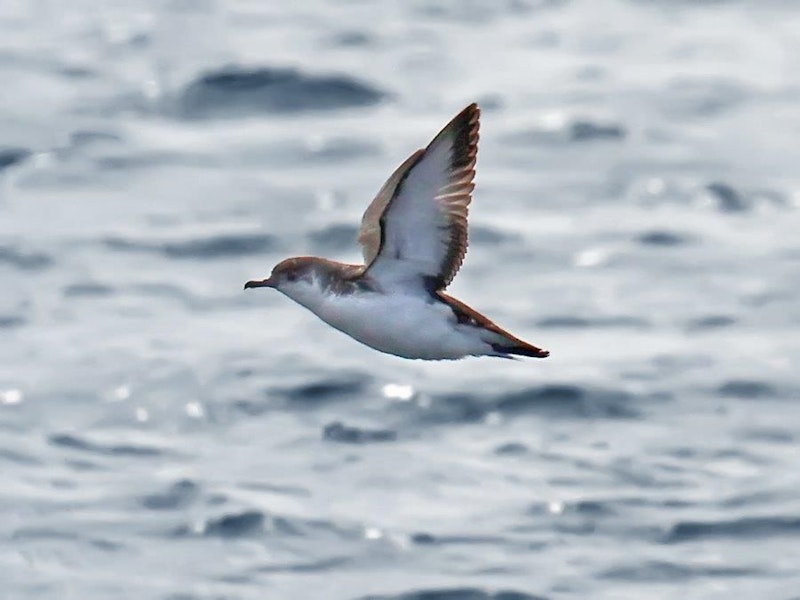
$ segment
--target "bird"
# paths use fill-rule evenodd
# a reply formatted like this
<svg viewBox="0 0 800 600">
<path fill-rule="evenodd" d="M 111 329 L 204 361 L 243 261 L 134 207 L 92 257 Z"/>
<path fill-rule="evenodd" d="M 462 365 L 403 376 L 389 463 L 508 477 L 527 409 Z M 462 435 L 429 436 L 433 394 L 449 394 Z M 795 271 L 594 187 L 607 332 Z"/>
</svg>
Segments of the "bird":
<svg viewBox="0 0 800 600">
<path fill-rule="evenodd" d="M 453 360 L 474 356 L 546 358 L 550 352 L 519 339 L 474 309 L 445 292 L 461 266 L 467 250 L 468 232 L 468 211 L 473 190 L 479 137 L 480 108 L 473 102 L 453 118 L 424 149 L 416 150 L 392 173 L 364 213 L 358 236 L 364 259 L 363 265 L 346 264 L 324 258 L 307 256 L 288 258 L 278 263 L 266 279 L 248 281 L 243 288 L 273 288 L 312 312 L 327 324 L 375 350 L 408 359 Z"/>
</svg>

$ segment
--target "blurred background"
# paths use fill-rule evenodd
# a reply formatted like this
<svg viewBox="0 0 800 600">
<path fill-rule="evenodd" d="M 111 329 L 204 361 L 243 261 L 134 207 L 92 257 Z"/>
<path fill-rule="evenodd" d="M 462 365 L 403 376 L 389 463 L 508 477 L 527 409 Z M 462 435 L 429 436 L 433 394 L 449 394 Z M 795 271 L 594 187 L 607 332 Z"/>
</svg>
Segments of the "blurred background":
<svg viewBox="0 0 800 600">
<path fill-rule="evenodd" d="M 0 596 L 8 598 L 215 600 L 223 599 L 524 600 L 567 598 L 798 598 L 800 587 L 800 474 L 799 468 L 800 182 L 800 6 L 790 0 L 500 0 L 377 2 L 218 0 L 2 0 L 0 12 Z M 279 294 L 241 289 L 287 255 L 308 254 L 359 262 L 355 236 L 362 211 L 393 169 L 472 100 L 484 108 L 468 258 L 450 291 L 518 335 L 553 352 L 547 360 L 422 363 L 379 354 L 333 330 Z"/>
</svg>

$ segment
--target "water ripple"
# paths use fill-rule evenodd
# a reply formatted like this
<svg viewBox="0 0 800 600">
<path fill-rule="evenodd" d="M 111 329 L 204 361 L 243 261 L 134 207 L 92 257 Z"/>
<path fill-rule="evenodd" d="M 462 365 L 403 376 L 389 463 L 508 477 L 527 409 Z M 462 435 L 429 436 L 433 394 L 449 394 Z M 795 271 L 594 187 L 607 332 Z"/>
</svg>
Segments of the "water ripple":
<svg viewBox="0 0 800 600">
<path fill-rule="evenodd" d="M 622 124 L 597 120 L 588 118 L 579 118 L 571 119 L 559 114 L 550 121 L 545 122 L 539 126 L 520 131 L 505 137 L 506 141 L 513 146 L 520 146 L 560 144 L 579 144 L 593 142 L 612 142 L 624 140 L 627 135 L 627 130 Z"/>
<path fill-rule="evenodd" d="M 546 600 L 545 597 L 518 591 L 506 590 L 491 592 L 478 588 L 445 588 L 437 589 L 415 590 L 394 595 L 371 595 L 362 597 L 357 600 Z"/>
<path fill-rule="evenodd" d="M 290 401 L 299 404 L 319 404 L 363 394 L 367 388 L 369 380 L 360 374 L 343 375 L 337 378 L 325 379 L 282 390 L 282 395 Z"/>
<path fill-rule="evenodd" d="M 63 296 L 69 298 L 92 297 L 100 297 L 110 295 L 114 293 L 114 288 L 105 284 L 97 282 L 80 282 L 67 285 L 62 290 Z"/>
<path fill-rule="evenodd" d="M 0 329 L 10 329 L 20 327 L 26 324 L 27 320 L 24 316 L 17 314 L 0 314 Z"/>
<path fill-rule="evenodd" d="M 800 531 L 800 517 L 792 516 L 757 516 L 755 517 L 742 517 L 737 519 L 717 521 L 681 521 L 672 526 L 665 538 L 665 543 L 679 543 L 718 538 L 751 539 L 760 539 L 781 536 L 796 536 Z"/>
<path fill-rule="evenodd" d="M 316 251 L 327 252 L 333 252 L 355 248 L 356 240 L 358 233 L 358 228 L 352 225 L 344 224 L 333 224 L 326 227 L 310 232 L 308 237 L 313 246 Z"/>
<path fill-rule="evenodd" d="M 203 534 L 207 536 L 228 538 L 250 536 L 259 534 L 263 531 L 265 520 L 265 516 L 262 512 L 255 510 L 250 510 L 242 512 L 224 515 L 217 518 L 209 519 L 205 524 L 203 530 Z"/>
<path fill-rule="evenodd" d="M 346 566 L 353 561 L 348 557 L 332 557 L 304 562 L 286 563 L 269 565 L 258 568 L 258 572 L 267 573 L 305 573 L 328 572 Z"/>
<path fill-rule="evenodd" d="M 739 379 L 724 382 L 718 389 L 718 393 L 722 396 L 739 398 L 752 399 L 770 397 L 775 397 L 777 394 L 776 390 L 768 383 L 761 381 Z"/>
<path fill-rule="evenodd" d="M 198 497 L 199 491 L 198 485 L 189 480 L 182 480 L 173 484 L 166 492 L 144 496 L 141 500 L 143 506 L 151 510 L 173 510 L 186 507 L 192 503 Z"/>
<path fill-rule="evenodd" d="M 250 69 L 243 67 L 232 66 L 204 74 L 187 86 L 177 103 L 182 116 L 193 118 L 222 117 L 274 112 L 289 113 L 305 111 L 338 109 L 374 105 L 385 97 L 385 93 L 374 87 L 345 75 L 311 75 L 298 70 L 263 67 Z"/>
<path fill-rule="evenodd" d="M 120 237 L 110 237 L 105 239 L 104 243 L 107 248 L 117 251 L 146 252 L 158 253 L 168 258 L 177 259 L 210 259 L 234 257 L 267 252 L 275 249 L 277 245 L 276 240 L 273 236 L 263 233 L 243 233 L 239 234 L 221 234 L 193 239 L 168 241 L 155 241 L 137 240 Z"/>
<path fill-rule="evenodd" d="M 504 414 L 514 414 L 534 412 L 565 416 L 620 418 L 633 418 L 639 414 L 631 405 L 632 399 L 630 395 L 623 391 L 588 389 L 572 385 L 554 385 L 537 386 L 516 392 L 505 394 L 496 400 L 494 408 Z"/>
<path fill-rule="evenodd" d="M 743 194 L 727 183 L 721 182 L 714 182 L 707 185 L 706 188 L 718 210 L 729 213 L 743 212 L 750 209 L 750 203 Z"/>
<path fill-rule="evenodd" d="M 325 426 L 323 432 L 323 439 L 340 443 L 359 444 L 394 441 L 397 437 L 397 432 L 387 429 L 367 429 L 345 424 L 341 422 L 337 421 Z"/>
<path fill-rule="evenodd" d="M 0 148 L 0 172 L 11 166 L 20 163 L 26 159 L 32 153 L 28 150 L 23 148 Z"/>
<path fill-rule="evenodd" d="M 61 433 L 48 435 L 48 443 L 54 446 L 60 447 L 68 449 L 105 455 L 127 457 L 155 457 L 165 454 L 164 450 L 156 447 L 137 444 L 104 444 L 90 441 L 76 434 Z"/>
<path fill-rule="evenodd" d="M 0 264 L 6 264 L 21 270 L 40 270 L 51 266 L 54 262 L 51 256 L 42 252 L 34 251 L 29 251 L 10 246 L 0 246 Z"/>
<path fill-rule="evenodd" d="M 642 234 L 637 238 L 640 243 L 644 245 L 652 246 L 669 247 L 683 245 L 687 243 L 688 239 L 685 235 L 675 232 L 664 230 L 653 230 Z"/>
<path fill-rule="evenodd" d="M 414 404 L 416 416 L 428 423 L 476 422 L 496 413 L 507 418 L 533 414 L 562 418 L 596 418 L 627 419 L 640 417 L 640 412 L 633 407 L 633 397 L 625 391 L 589 388 L 568 384 L 549 384 L 488 396 L 465 393 L 443 394 L 434 397 L 431 402 L 423 405 Z"/>
<path fill-rule="evenodd" d="M 686 325 L 687 329 L 691 331 L 701 331 L 718 329 L 732 326 L 737 322 L 735 318 L 727 315 L 708 315 L 706 316 L 694 318 L 688 321 Z"/>
<path fill-rule="evenodd" d="M 637 329 L 650 327 L 650 323 L 646 319 L 630 316 L 587 317 L 583 317 L 571 315 L 556 315 L 542 318 L 536 322 L 536 327 L 559 329 L 563 328 L 568 329 L 601 328 L 633 328 Z"/>
<path fill-rule="evenodd" d="M 598 575 L 603 578 L 626 581 L 653 582 L 671 582 L 677 580 L 686 580 L 701 577 L 742 577 L 764 574 L 761 569 L 743 567 L 712 565 L 683 564 L 674 562 L 662 561 L 644 561 L 644 562 L 614 567 L 606 570 Z"/>
</svg>

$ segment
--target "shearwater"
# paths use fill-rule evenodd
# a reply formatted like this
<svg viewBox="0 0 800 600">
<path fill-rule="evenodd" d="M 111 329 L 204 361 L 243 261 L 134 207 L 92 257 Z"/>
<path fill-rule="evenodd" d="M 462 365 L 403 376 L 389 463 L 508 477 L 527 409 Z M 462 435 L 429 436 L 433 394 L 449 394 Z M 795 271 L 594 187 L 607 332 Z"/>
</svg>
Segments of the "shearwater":
<svg viewBox="0 0 800 600">
<path fill-rule="evenodd" d="M 379 351 L 410 359 L 441 360 L 485 355 L 510 358 L 514 355 L 543 358 L 550 353 L 515 337 L 475 310 L 444 292 L 462 264 L 467 248 L 467 219 L 476 165 L 480 109 L 473 102 L 447 124 L 425 149 L 417 150 L 392 173 L 364 214 L 358 238 L 364 257 L 364 265 L 345 264 L 318 257 L 295 257 L 279 262 L 267 279 L 248 281 L 244 288 L 271 287 L 308 309 L 328 324 L 362 343 Z"/>
</svg>

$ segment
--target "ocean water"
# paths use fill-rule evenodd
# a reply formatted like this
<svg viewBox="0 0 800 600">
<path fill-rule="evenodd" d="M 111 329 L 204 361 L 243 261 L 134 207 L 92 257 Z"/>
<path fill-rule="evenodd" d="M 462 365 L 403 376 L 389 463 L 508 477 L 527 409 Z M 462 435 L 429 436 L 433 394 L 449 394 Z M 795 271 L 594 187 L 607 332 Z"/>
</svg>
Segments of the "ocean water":
<svg viewBox="0 0 800 600">
<path fill-rule="evenodd" d="M 316 600 L 795 599 L 800 597 L 800 67 L 800 6 L 790 1 L 589 0 L 266 2 L 255 0 L 2 0 L 0 9 L 0 597 L 12 599 L 150 600 L 307 599 Z M 450 363 L 406 361 L 362 347 L 274 292 L 241 290 L 287 255 L 312 254 L 357 261 L 356 227 L 363 209 L 391 171 L 472 100 L 483 106 L 478 175 L 471 216 L 471 250 L 451 292 L 518 335 L 553 352 L 547 360 L 473 359 Z"/>
</svg>

